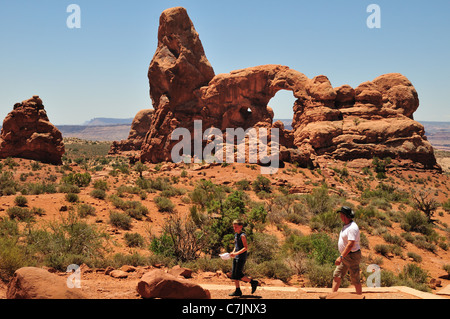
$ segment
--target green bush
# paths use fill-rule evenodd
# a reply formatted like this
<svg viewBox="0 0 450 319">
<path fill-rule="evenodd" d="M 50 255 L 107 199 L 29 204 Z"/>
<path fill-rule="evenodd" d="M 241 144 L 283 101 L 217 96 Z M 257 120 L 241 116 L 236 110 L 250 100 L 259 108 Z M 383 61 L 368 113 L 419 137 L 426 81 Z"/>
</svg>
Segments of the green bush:
<svg viewBox="0 0 450 319">
<path fill-rule="evenodd" d="M 27 206 L 28 201 L 26 197 L 20 195 L 14 198 L 16 199 L 14 201 L 16 205 L 20 207 L 24 207 Z"/>
<path fill-rule="evenodd" d="M 406 247 L 406 244 L 403 239 L 399 236 L 390 234 L 391 233 L 386 233 L 383 235 L 383 239 L 388 243 L 398 245 L 401 247 Z"/>
<path fill-rule="evenodd" d="M 7 209 L 7 214 L 11 219 L 15 219 L 19 221 L 30 222 L 35 220 L 33 212 L 27 208 L 15 206 Z"/>
<path fill-rule="evenodd" d="M 110 224 L 114 226 L 115 227 L 125 230 L 127 230 L 131 229 L 131 224 L 132 220 L 130 216 L 126 214 L 114 211 L 111 211 L 110 214 L 109 218 L 110 220 Z"/>
<path fill-rule="evenodd" d="M 447 272 L 447 275 L 449 279 L 450 277 L 450 264 L 445 264 L 442 269 Z"/>
<path fill-rule="evenodd" d="M 18 237 L 0 237 L 0 279 L 5 281 L 9 281 L 9 280 L 17 269 L 27 266 L 33 266 L 34 263 L 31 257 L 28 253 L 26 248 L 18 243 Z"/>
<path fill-rule="evenodd" d="M 144 238 L 138 233 L 127 233 L 124 235 L 124 239 L 127 247 L 143 247 L 144 245 Z"/>
<path fill-rule="evenodd" d="M 319 287 L 332 288 L 333 274 L 335 267 L 330 264 L 321 264 L 317 263 L 312 260 L 310 260 L 307 265 L 307 269 L 305 275 L 309 282 L 309 285 L 313 287 Z M 344 282 L 341 282 L 341 287 L 345 287 Z"/>
<path fill-rule="evenodd" d="M 105 234 L 101 233 L 94 226 L 81 221 L 74 213 L 70 213 L 66 218 L 61 217 L 61 222 L 52 222 L 47 228 L 30 230 L 26 235 L 27 247 L 29 249 L 42 258 L 46 266 L 55 268 L 61 271 L 65 271 L 68 265 L 73 264 L 81 265 L 83 262 L 94 267 L 96 262 L 103 258 L 105 250 L 103 244 Z"/>
<path fill-rule="evenodd" d="M 388 254 L 392 252 L 392 247 L 388 245 L 380 244 L 376 244 L 374 248 L 375 252 L 381 255 L 386 257 Z"/>
<path fill-rule="evenodd" d="M 90 192 L 90 196 L 97 199 L 101 199 L 102 200 L 106 198 L 106 194 L 105 190 L 101 189 L 95 189 Z"/>
<path fill-rule="evenodd" d="M 332 211 L 336 203 L 336 198 L 329 196 L 327 187 L 319 187 L 314 189 L 313 189 L 312 193 L 305 195 L 301 198 L 303 203 L 305 204 L 308 211 L 310 213 L 313 215 L 317 215 L 328 212 Z"/>
<path fill-rule="evenodd" d="M 271 193 L 272 192 L 271 181 L 266 177 L 262 175 L 258 175 L 256 179 L 252 184 L 253 190 L 257 193 L 258 193 L 262 191 L 267 193 Z"/>
<path fill-rule="evenodd" d="M 315 262 L 320 265 L 328 264 L 333 265 L 339 254 L 337 247 L 337 242 L 333 240 L 325 233 L 314 233 L 307 236 L 300 236 L 292 234 L 293 235 L 289 236 L 285 242 L 284 247 L 290 253 L 303 252 L 307 254 L 308 258 L 312 259 Z"/>
<path fill-rule="evenodd" d="M 422 262 L 422 258 L 419 254 L 412 252 L 408 252 L 407 255 L 408 257 L 413 259 L 414 261 L 418 263 Z"/>
<path fill-rule="evenodd" d="M 77 194 L 71 193 L 67 193 L 65 196 L 65 198 L 68 202 L 73 203 L 75 203 L 79 201 L 79 198 Z"/>
<path fill-rule="evenodd" d="M 84 204 L 84 203 L 80 205 L 79 205 L 77 209 L 78 216 L 81 218 L 84 218 L 88 216 L 95 216 L 96 214 L 96 208 L 88 204 Z"/>
<path fill-rule="evenodd" d="M 75 185 L 79 187 L 85 187 L 89 185 L 91 181 L 91 176 L 90 174 L 86 172 L 87 173 L 69 173 L 69 174 L 62 177 L 62 183 Z"/>
<path fill-rule="evenodd" d="M 428 223 L 428 220 L 426 216 L 420 212 L 416 210 L 414 210 L 404 215 L 404 219 L 401 223 L 401 228 L 408 232 L 414 231 L 415 232 L 421 233 L 425 235 L 429 235 L 433 232 L 432 225 Z"/>
<path fill-rule="evenodd" d="M 427 272 L 417 265 L 415 264 L 407 264 L 402 271 L 398 276 L 399 281 L 400 285 L 404 285 L 422 291 L 429 292 L 430 288 L 428 287 L 427 282 L 429 276 Z"/>
<path fill-rule="evenodd" d="M 167 212 L 171 213 L 174 211 L 175 207 L 175 205 L 169 198 L 165 197 L 158 196 L 154 198 L 154 201 L 157 207 L 158 207 L 158 211 L 163 212 Z"/>
</svg>

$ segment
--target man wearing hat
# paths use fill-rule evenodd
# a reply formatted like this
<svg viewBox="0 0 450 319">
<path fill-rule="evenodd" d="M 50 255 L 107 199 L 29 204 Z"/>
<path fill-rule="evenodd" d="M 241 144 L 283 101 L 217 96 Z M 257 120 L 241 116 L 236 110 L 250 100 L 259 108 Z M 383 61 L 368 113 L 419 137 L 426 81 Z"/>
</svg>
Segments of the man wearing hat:
<svg viewBox="0 0 450 319">
<path fill-rule="evenodd" d="M 338 290 L 341 283 L 341 278 L 346 275 L 349 270 L 350 273 L 351 281 L 354 286 L 357 294 L 362 295 L 362 286 L 360 280 L 360 263 L 361 259 L 360 240 L 360 233 L 359 228 L 353 220 L 354 216 L 354 213 L 351 208 L 344 206 L 337 212 L 340 213 L 340 217 L 344 224 L 339 236 L 338 247 L 340 255 L 335 262 L 336 268 L 333 275 L 333 282 L 332 291 L 335 292 Z"/>
</svg>

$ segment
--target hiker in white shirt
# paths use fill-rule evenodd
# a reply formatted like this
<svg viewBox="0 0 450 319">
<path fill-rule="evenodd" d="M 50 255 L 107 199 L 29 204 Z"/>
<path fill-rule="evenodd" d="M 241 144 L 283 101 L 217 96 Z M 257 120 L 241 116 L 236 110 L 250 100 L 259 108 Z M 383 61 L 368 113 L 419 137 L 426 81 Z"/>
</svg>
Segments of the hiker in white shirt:
<svg viewBox="0 0 450 319">
<path fill-rule="evenodd" d="M 361 259 L 360 240 L 360 233 L 359 228 L 353 220 L 354 216 L 354 212 L 348 207 L 344 206 L 337 212 L 340 213 L 340 217 L 344 224 L 339 237 L 338 247 L 340 255 L 335 262 L 336 268 L 333 275 L 333 282 L 332 291 L 335 292 L 339 289 L 341 282 L 341 278 L 346 275 L 349 270 L 350 272 L 351 281 L 355 288 L 357 294 L 362 295 L 362 287 L 360 279 L 360 263 Z"/>
</svg>

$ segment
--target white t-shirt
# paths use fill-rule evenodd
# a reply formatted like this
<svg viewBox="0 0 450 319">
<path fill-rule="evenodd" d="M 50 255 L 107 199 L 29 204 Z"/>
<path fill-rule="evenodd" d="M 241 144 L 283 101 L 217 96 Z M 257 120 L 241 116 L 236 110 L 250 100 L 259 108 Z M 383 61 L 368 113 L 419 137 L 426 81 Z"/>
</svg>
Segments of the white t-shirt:
<svg viewBox="0 0 450 319">
<path fill-rule="evenodd" d="M 355 243 L 351 251 L 354 252 L 358 251 L 360 248 L 360 233 L 359 228 L 356 223 L 352 221 L 352 222 L 348 224 L 343 227 L 340 233 L 338 244 L 338 248 L 340 253 L 342 253 L 347 245 L 349 241 L 355 241 Z"/>
</svg>

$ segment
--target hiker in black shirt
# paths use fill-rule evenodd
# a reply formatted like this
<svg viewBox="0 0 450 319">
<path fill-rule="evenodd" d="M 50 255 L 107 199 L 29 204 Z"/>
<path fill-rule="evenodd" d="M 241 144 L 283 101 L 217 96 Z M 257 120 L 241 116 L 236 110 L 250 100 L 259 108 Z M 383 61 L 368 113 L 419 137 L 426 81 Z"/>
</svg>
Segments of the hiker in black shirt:
<svg viewBox="0 0 450 319">
<path fill-rule="evenodd" d="M 252 288 L 252 293 L 254 293 L 259 283 L 255 280 L 251 279 L 243 274 L 243 270 L 247 257 L 248 253 L 247 252 L 248 249 L 246 236 L 244 232 L 242 231 L 243 227 L 243 223 L 239 220 L 233 221 L 233 226 L 235 233 L 235 247 L 232 253 L 230 253 L 230 257 L 233 258 L 233 263 L 232 274 L 231 279 L 235 281 L 236 289 L 230 296 L 242 296 L 242 293 L 240 289 L 240 281 L 249 282 Z"/>
</svg>

